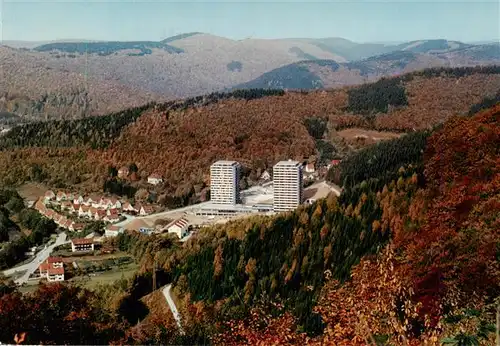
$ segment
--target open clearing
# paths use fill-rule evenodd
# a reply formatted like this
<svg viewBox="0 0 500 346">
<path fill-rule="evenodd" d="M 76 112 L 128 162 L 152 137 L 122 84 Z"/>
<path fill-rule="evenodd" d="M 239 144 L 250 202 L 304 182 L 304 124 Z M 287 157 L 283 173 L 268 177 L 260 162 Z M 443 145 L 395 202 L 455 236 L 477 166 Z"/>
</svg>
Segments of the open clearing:
<svg viewBox="0 0 500 346">
<path fill-rule="evenodd" d="M 401 135 L 400 133 L 390 132 L 384 132 L 371 130 L 367 130 L 359 128 L 352 128 L 343 130 L 337 132 L 338 135 L 350 141 L 354 141 L 359 138 L 365 138 L 366 140 L 377 141 L 386 140 L 400 137 Z"/>
<path fill-rule="evenodd" d="M 17 190 L 20 196 L 26 200 L 34 201 L 38 199 L 40 197 L 44 196 L 44 195 L 48 188 L 45 186 L 41 184 L 33 183 L 28 183 L 21 185 Z"/>
</svg>

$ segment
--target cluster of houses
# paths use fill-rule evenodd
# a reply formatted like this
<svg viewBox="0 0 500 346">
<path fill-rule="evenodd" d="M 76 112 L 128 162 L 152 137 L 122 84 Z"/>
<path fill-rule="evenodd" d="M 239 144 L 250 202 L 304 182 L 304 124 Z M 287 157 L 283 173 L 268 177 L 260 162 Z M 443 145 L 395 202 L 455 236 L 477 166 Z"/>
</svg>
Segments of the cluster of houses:
<svg viewBox="0 0 500 346">
<path fill-rule="evenodd" d="M 163 183 L 163 179 L 161 175 L 157 173 L 154 173 L 149 176 L 147 180 L 149 184 L 153 185 L 157 185 Z M 125 166 L 119 168 L 117 172 L 119 178 L 126 178 L 131 173 L 129 168 Z"/>
<path fill-rule="evenodd" d="M 81 195 L 75 195 L 62 191 L 55 193 L 50 190 L 45 193 L 43 199 L 43 203 L 46 209 L 49 204 L 59 205 L 61 210 L 79 216 L 77 217 L 113 223 L 119 221 L 122 213 L 133 214 L 138 214 L 142 216 L 148 215 L 154 213 L 153 207 L 149 205 L 143 205 L 139 204 L 133 205 L 131 203 L 112 197 L 89 196 L 85 197 Z"/>
<path fill-rule="evenodd" d="M 60 214 L 45 205 L 42 200 L 38 200 L 35 204 L 34 207 L 38 212 L 49 219 L 53 220 L 58 226 L 69 230 L 70 231 L 77 232 L 83 230 L 85 224 L 72 221 L 74 220 L 69 219 L 63 215 Z"/>
<path fill-rule="evenodd" d="M 48 257 L 46 261 L 40 264 L 39 269 L 39 273 L 41 278 L 46 278 L 50 282 L 61 281 L 65 281 L 65 275 L 64 264 L 62 258 L 58 257 Z"/>
<path fill-rule="evenodd" d="M 341 160 L 331 160 L 329 163 L 324 166 L 316 167 L 314 163 L 307 163 L 303 165 L 304 178 L 308 180 L 314 180 L 326 175 L 329 169 L 335 166 L 338 166 L 341 162 Z"/>
</svg>

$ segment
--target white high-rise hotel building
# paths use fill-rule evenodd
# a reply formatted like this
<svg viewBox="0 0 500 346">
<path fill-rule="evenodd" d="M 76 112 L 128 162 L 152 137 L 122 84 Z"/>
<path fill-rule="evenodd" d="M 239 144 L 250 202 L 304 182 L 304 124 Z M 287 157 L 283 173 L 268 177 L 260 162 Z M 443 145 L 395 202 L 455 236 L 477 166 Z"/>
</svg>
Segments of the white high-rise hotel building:
<svg viewBox="0 0 500 346">
<path fill-rule="evenodd" d="M 287 161 L 281 161 L 276 164 L 273 169 L 273 177 L 274 203 L 273 208 L 275 212 L 293 210 L 299 206 L 302 202 L 303 196 L 303 189 L 302 178 L 303 180 L 302 164 L 296 161 L 289 160 Z"/>
<path fill-rule="evenodd" d="M 210 174 L 211 181 L 210 190 L 210 198 L 212 203 L 217 204 L 230 204 L 232 205 L 240 203 L 239 183 L 240 165 L 237 161 L 226 161 L 220 160 L 211 165 Z"/>
</svg>

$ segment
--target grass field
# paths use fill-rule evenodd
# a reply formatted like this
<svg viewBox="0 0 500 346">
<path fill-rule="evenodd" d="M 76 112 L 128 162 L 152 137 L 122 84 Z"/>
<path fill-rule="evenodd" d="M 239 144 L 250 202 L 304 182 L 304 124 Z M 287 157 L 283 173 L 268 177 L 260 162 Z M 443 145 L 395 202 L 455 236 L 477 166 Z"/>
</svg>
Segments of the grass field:
<svg viewBox="0 0 500 346">
<path fill-rule="evenodd" d="M 21 293 L 25 294 L 26 293 L 31 293 L 35 291 L 38 287 L 38 283 L 28 283 L 27 285 L 18 287 L 18 289 Z"/>
<path fill-rule="evenodd" d="M 122 278 L 123 277 L 127 279 L 133 276 L 138 269 L 138 265 L 134 263 L 123 266 L 121 269 L 116 268 L 112 270 L 104 272 L 98 273 L 94 276 L 85 276 L 75 277 L 69 280 L 72 282 L 81 284 L 87 288 L 92 289 L 96 287 L 100 284 L 110 284 Z"/>
</svg>

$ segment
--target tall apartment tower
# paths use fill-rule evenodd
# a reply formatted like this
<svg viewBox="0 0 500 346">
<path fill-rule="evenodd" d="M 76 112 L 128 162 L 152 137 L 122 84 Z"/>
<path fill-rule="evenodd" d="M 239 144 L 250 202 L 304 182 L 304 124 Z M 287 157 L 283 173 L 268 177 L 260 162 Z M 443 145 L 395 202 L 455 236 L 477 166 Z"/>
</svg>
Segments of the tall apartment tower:
<svg viewBox="0 0 500 346">
<path fill-rule="evenodd" d="M 302 181 L 303 179 L 302 164 L 296 161 L 289 160 L 287 161 L 281 161 L 276 164 L 273 169 L 273 181 L 274 199 L 273 208 L 275 212 L 293 210 L 301 204 L 303 199 L 303 186 Z"/>
<path fill-rule="evenodd" d="M 230 204 L 232 205 L 240 203 L 239 182 L 240 169 L 241 167 L 239 163 L 235 161 L 218 161 L 211 165 L 210 174 L 211 183 L 210 188 L 210 198 L 212 203 L 217 204 Z"/>
</svg>

